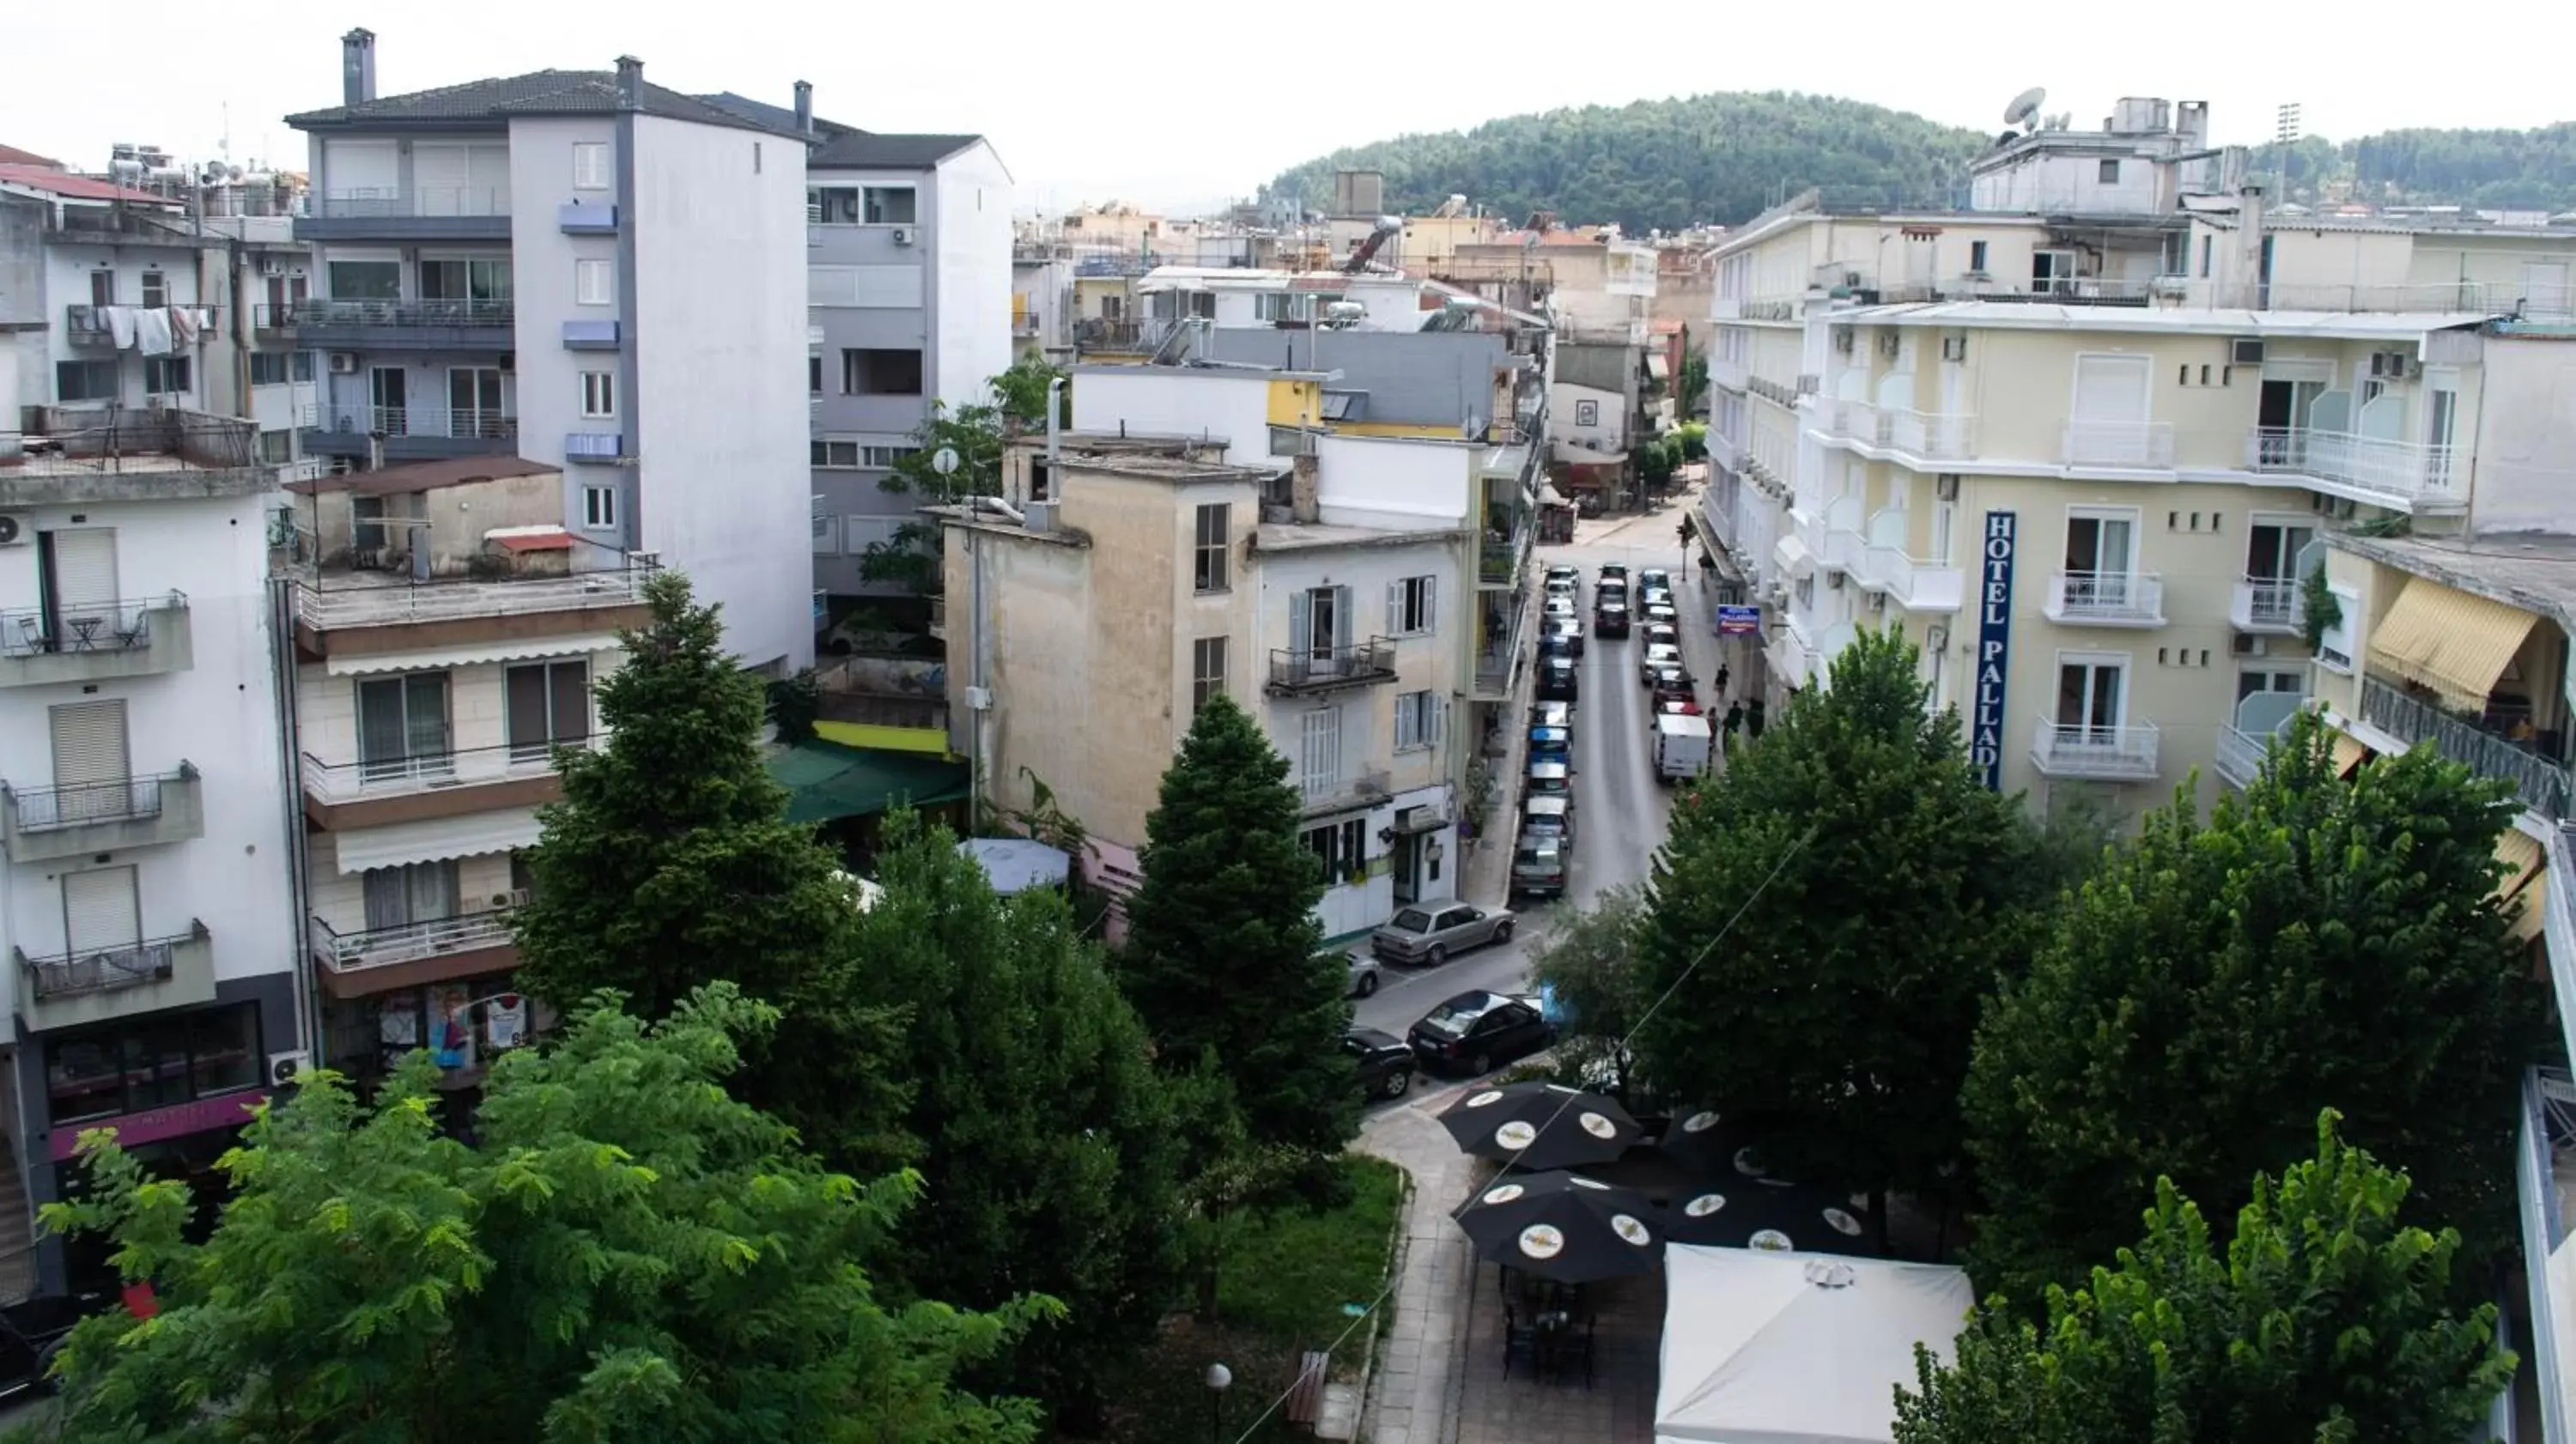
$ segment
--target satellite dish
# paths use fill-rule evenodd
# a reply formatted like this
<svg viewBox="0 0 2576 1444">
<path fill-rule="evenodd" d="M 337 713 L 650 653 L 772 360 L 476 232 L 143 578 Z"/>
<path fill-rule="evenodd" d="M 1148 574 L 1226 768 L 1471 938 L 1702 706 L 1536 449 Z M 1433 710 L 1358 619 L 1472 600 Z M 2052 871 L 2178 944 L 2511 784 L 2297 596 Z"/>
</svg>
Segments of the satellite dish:
<svg viewBox="0 0 2576 1444">
<path fill-rule="evenodd" d="M 2038 111 L 2046 96 L 2045 88 L 2033 87 L 2019 94 L 2007 107 L 2004 118 L 2007 125 L 2020 125 L 2029 121 Z"/>
<path fill-rule="evenodd" d="M 934 471 L 943 477 L 952 475 L 960 468 L 960 458 L 954 448 L 942 446 L 933 455 L 931 463 Z"/>
</svg>

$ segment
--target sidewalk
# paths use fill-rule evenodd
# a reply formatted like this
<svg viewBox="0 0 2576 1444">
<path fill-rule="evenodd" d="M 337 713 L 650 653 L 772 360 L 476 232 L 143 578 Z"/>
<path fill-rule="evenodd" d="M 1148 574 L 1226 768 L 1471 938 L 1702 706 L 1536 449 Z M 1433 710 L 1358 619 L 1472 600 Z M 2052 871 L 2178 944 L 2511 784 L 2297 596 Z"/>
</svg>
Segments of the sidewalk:
<svg viewBox="0 0 2576 1444">
<path fill-rule="evenodd" d="M 1363 1406 L 1361 1438 L 1373 1444 L 1452 1444 L 1456 1440 L 1466 1295 L 1474 1271 L 1465 1236 L 1448 1216 L 1473 1185 L 1476 1162 L 1463 1154 L 1436 1116 L 1462 1090 L 1434 1086 L 1399 1106 L 1371 1115 L 1363 1125 L 1358 1145 L 1363 1151 L 1396 1163 L 1411 1175 L 1412 1185 L 1385 1349 Z"/>
</svg>

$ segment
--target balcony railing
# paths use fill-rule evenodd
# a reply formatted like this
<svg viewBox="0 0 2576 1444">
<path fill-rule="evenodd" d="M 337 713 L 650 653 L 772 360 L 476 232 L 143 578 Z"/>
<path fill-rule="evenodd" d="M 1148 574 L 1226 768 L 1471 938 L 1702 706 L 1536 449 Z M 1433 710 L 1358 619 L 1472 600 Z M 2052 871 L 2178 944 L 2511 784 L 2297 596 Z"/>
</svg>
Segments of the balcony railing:
<svg viewBox="0 0 2576 1444">
<path fill-rule="evenodd" d="M 129 652 L 149 648 L 152 638 L 152 613 L 187 607 L 187 597 L 175 590 L 155 597 L 105 602 L 63 604 L 53 608 L 37 608 L 0 612 L 0 657 L 33 657 L 38 655 Z"/>
<path fill-rule="evenodd" d="M 2149 780 L 2158 773 L 2158 730 L 2151 724 L 2112 726 L 2062 724 L 2044 715 L 2039 718 L 2032 751 L 2034 763 L 2043 776 L 2111 780 Z"/>
<path fill-rule="evenodd" d="M 554 770 L 554 749 L 592 751 L 604 738 L 584 737 L 534 745 L 512 744 L 472 749 L 431 752 L 359 762 L 326 762 L 307 752 L 301 758 L 301 778 L 304 792 L 319 803 L 336 804 L 491 784 L 547 775 Z"/>
<path fill-rule="evenodd" d="M 1269 691 L 1280 694 L 1309 693 L 1392 682 L 1396 675 L 1394 643 L 1386 638 L 1374 638 L 1367 641 L 1337 646 L 1273 650 L 1270 655 Z"/>
<path fill-rule="evenodd" d="M 2248 574 L 2235 584 L 2231 605 L 2231 623 L 2237 630 L 2250 633 L 2291 634 L 2299 631 L 2303 614 L 2301 583 L 2297 578 L 2252 575 Z"/>
<path fill-rule="evenodd" d="M 512 945 L 514 908 L 497 909 L 350 933 L 340 933 L 319 917 L 309 918 L 309 943 L 316 961 L 336 973 L 346 974 L 464 952 Z"/>
<path fill-rule="evenodd" d="M 1311 812 L 1387 797 L 1391 790 L 1391 774 L 1386 768 L 1364 768 L 1346 775 L 1337 771 L 1322 775 L 1307 775 L 1300 778 L 1301 797 L 1307 811 Z"/>
<path fill-rule="evenodd" d="M 1770 665 L 1786 685 L 1799 688 L 1808 685 L 1810 672 L 1816 661 L 1816 647 L 1795 616 L 1791 615 L 1771 626 L 1767 649 Z"/>
<path fill-rule="evenodd" d="M 1075 322 L 1075 345 L 1080 349 L 1125 351 L 1138 349 L 1148 344 L 1149 324 L 1144 320 L 1085 318 Z"/>
<path fill-rule="evenodd" d="M 1746 390 L 1750 374 L 1748 364 L 1744 361 L 1721 358 L 1712 359 L 1709 364 L 1710 379 L 1717 387 L 1738 392 Z"/>
<path fill-rule="evenodd" d="M 407 300 L 309 299 L 294 305 L 292 324 L 303 327 L 470 328 L 508 327 L 514 323 L 514 300 L 502 299 L 421 299 Z"/>
<path fill-rule="evenodd" d="M 653 567 L 640 563 L 616 569 L 494 582 L 459 581 L 327 588 L 308 578 L 295 588 L 295 620 L 317 631 L 539 613 L 624 607 L 639 604 Z"/>
<path fill-rule="evenodd" d="M 88 951 L 49 956 L 31 956 L 22 949 L 15 952 L 22 971 L 29 976 L 34 997 L 41 1001 L 120 990 L 172 979 L 175 953 L 181 946 L 210 937 L 204 923 L 193 920 L 189 934 Z"/>
<path fill-rule="evenodd" d="M 2161 576 L 2154 573 L 2130 572 L 2061 572 L 2053 574 L 2044 611 L 2051 621 L 2068 624 L 2114 626 L 2161 626 L 2164 622 Z"/>
<path fill-rule="evenodd" d="M 2270 742 L 2270 737 L 2250 734 L 2232 725 L 2222 725 L 2218 730 L 2215 757 L 2215 772 L 2224 784 L 2242 789 L 2250 785 L 2260 771 Z"/>
<path fill-rule="evenodd" d="M 2305 475 L 2332 483 L 2413 501 L 2461 500 L 2462 489 L 2452 447 L 2380 439 L 2346 432 L 2259 428 L 2247 439 L 2247 467 L 2258 472 Z"/>
<path fill-rule="evenodd" d="M 1964 601 L 1964 574 L 1960 569 L 1929 560 L 1915 558 L 1896 545 L 1873 545 L 1865 548 L 1858 571 L 1865 585 L 1882 589 L 1911 611 L 1957 611 Z"/>
<path fill-rule="evenodd" d="M 510 187 L 439 186 L 416 187 L 407 192 L 393 189 L 358 189 L 326 195 L 312 205 L 311 214 L 322 217 L 351 219 L 405 217 L 509 216 L 511 209 Z"/>
<path fill-rule="evenodd" d="M 157 818 L 163 810 L 163 786 L 196 779 L 196 770 L 184 763 L 179 771 L 168 774 L 22 790 L 11 786 L 0 790 L 12 814 L 12 831 L 32 832 Z"/>
<path fill-rule="evenodd" d="M 2523 806 L 2547 819 L 2562 820 L 2570 817 L 2571 776 L 2568 768 L 2372 677 L 2361 679 L 2361 719 L 2413 746 L 2430 743 L 2445 757 L 2465 764 L 2480 775 L 2510 783 Z"/>
<path fill-rule="evenodd" d="M 2115 468 L 2164 469 L 2173 466 L 2174 427 L 2168 423 L 2138 422 L 2080 421 L 2064 425 L 2060 460 L 2066 465 Z"/>
<path fill-rule="evenodd" d="M 506 441 L 517 439 L 518 418 L 490 410 L 458 408 L 361 406 L 337 408 L 329 414 L 330 430 L 392 437 L 415 436 Z"/>
</svg>

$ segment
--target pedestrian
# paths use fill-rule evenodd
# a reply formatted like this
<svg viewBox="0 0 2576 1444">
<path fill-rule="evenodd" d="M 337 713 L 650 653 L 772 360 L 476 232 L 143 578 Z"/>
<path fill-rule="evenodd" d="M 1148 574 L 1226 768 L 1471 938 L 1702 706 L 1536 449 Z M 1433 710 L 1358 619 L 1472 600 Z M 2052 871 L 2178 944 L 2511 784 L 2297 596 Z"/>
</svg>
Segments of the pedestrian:
<svg viewBox="0 0 2576 1444">
<path fill-rule="evenodd" d="M 1730 705 L 1723 719 L 1723 729 L 1730 741 L 1746 723 L 1746 710 L 1741 702 Z"/>
<path fill-rule="evenodd" d="M 1715 675 L 1715 684 L 1717 699 L 1723 701 L 1728 697 L 1730 677 L 1730 671 L 1726 663 L 1722 662 Z"/>
<path fill-rule="evenodd" d="M 1752 698 L 1746 720 L 1746 730 L 1750 740 L 1758 741 L 1765 729 L 1765 703 L 1760 697 Z"/>
</svg>

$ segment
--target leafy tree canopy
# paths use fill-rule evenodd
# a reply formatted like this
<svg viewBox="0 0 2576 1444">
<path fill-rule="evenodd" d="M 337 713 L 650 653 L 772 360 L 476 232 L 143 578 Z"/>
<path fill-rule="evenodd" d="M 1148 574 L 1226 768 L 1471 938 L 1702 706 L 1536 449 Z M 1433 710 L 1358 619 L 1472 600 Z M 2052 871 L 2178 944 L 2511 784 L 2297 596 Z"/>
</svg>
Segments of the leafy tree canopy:
<svg viewBox="0 0 2576 1444">
<path fill-rule="evenodd" d="M 289 1100 L 263 1108 L 222 1164 L 237 1191 L 204 1245 L 182 1240 L 191 1202 L 184 1184 L 152 1180 L 113 1143 L 90 1140 L 90 1193 L 44 1209 L 48 1227 L 112 1234 L 123 1275 L 155 1284 L 161 1312 L 141 1325 L 120 1313 L 83 1322 L 63 1359 L 65 1438 L 143 1444 L 322 1439 L 444 1444 L 911 1440 L 1003 1444 L 1035 1437 L 1035 1411 L 1024 1402 L 973 1398 L 951 1382 L 1054 1308 L 1033 1295 L 978 1314 L 927 1301 L 891 1310 L 868 1277 L 916 1189 L 909 1175 L 867 1184 L 829 1172 L 798 1151 L 792 1131 L 726 1093 L 740 1045 L 774 1023 L 774 1011 L 720 984 L 674 1001 L 665 1021 L 650 1025 L 601 1000 L 548 1049 L 509 1052 L 491 1070 L 473 1144 L 439 1134 L 433 1065 L 417 1052 L 368 1106 L 334 1074 L 311 1074 Z"/>
<path fill-rule="evenodd" d="M 1600 890 L 1586 906 L 1561 910 L 1538 942 L 1532 961 L 1536 980 L 1550 989 L 1566 1017 L 1556 1049 L 1561 1061 L 1579 1070 L 1596 1061 L 1608 1064 L 1622 1099 L 1628 1095 L 1634 1066 L 1630 1038 L 1654 1000 L 1652 975 L 1638 959 L 1637 940 L 1647 914 L 1648 896 L 1642 885 L 1624 884 Z"/>
<path fill-rule="evenodd" d="M 1005 442 L 1015 429 L 1044 427 L 1049 385 L 1068 374 L 1035 356 L 1023 356 L 986 382 L 983 399 L 956 406 L 934 401 L 928 418 L 913 432 L 911 452 L 899 457 L 880 485 L 887 492 L 917 498 L 920 505 L 936 505 L 1000 493 Z M 884 542 L 872 544 L 862 558 L 861 573 L 867 581 L 901 584 L 918 594 L 938 590 L 940 528 L 934 523 L 910 517 Z M 959 461 L 954 471 L 942 476 L 935 463 L 942 450 L 953 452 Z M 1063 400 L 1069 419 L 1070 385 Z"/>
<path fill-rule="evenodd" d="M 2458 1236 L 2399 1223 L 2408 1179 L 2337 1139 L 2331 1110 L 2319 1119 L 2316 1157 L 2291 1166 L 2277 1182 L 2258 1176 L 2225 1249 L 2217 1249 L 2201 1213 L 2168 1178 L 2159 1180 L 2143 1240 L 2091 1274 L 2085 1290 L 2047 1289 L 2044 1323 L 2037 1326 L 1995 1303 L 1959 1338 L 1955 1366 L 1942 1366 L 1918 1345 L 1916 1392 L 1899 1391 L 1895 1437 L 1899 1444 L 2273 1444 L 2289 1441 L 2439 1440 L 2476 1438 L 2491 1400 L 2510 1382 L 2516 1359 L 2497 1346 L 2496 1307 L 2482 1303 L 2463 1317 L 2450 1311 Z"/>
</svg>

